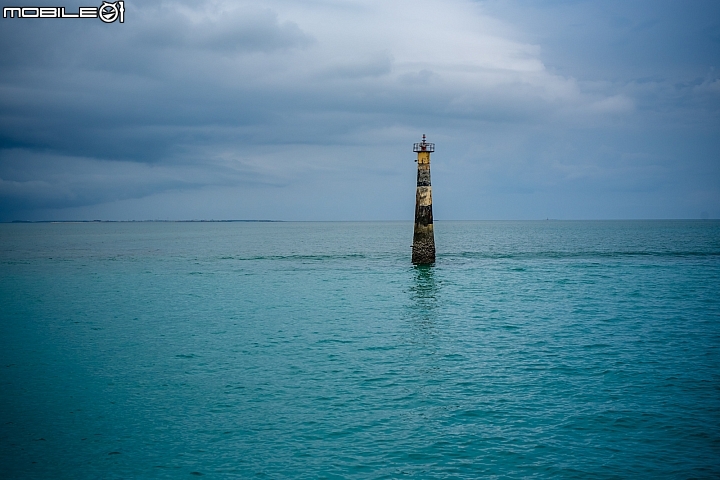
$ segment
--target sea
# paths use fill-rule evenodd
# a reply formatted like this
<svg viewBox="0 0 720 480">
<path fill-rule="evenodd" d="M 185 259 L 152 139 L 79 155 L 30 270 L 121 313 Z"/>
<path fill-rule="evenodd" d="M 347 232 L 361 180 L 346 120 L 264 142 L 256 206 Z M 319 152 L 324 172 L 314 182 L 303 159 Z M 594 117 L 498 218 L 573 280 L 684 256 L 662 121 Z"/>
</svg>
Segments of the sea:
<svg viewBox="0 0 720 480">
<path fill-rule="evenodd" d="M 720 478 L 720 221 L 436 221 L 437 262 L 429 267 L 411 265 L 412 222 L 117 222 L 0 224 L 0 479 L 259 478 L 395 479 L 544 478 L 613 479 L 636 478 Z"/>
</svg>

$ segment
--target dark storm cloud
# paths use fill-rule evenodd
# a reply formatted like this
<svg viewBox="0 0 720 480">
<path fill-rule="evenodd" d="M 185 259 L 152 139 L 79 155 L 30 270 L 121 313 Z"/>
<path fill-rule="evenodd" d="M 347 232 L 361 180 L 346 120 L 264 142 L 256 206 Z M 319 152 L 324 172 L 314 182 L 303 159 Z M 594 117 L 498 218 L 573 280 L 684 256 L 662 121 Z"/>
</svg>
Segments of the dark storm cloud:
<svg viewBox="0 0 720 480">
<path fill-rule="evenodd" d="M 313 41 L 292 22 L 279 22 L 276 14 L 269 10 L 252 8 L 223 11 L 216 20 L 205 15 L 195 21 L 192 11 L 182 14 L 170 6 L 137 10 L 128 5 L 127 15 L 142 20 L 122 25 L 104 25 L 97 22 L 81 25 L 54 20 L 5 22 L 0 39 L 4 47 L 2 83 L 2 130 L 1 145 L 5 148 L 39 148 L 65 154 L 152 162 L 177 153 L 175 146 L 187 142 L 216 141 L 193 127 L 211 124 L 247 124 L 262 121 L 263 93 L 254 96 L 240 86 L 224 83 L 231 81 L 222 70 L 228 59 L 212 59 L 213 55 L 279 51 L 308 46 Z"/>
<path fill-rule="evenodd" d="M 551 0 L 505 2 L 494 0 L 481 1 L 485 11 L 515 24 L 525 40 L 542 45 L 544 60 L 553 68 L 569 75 L 599 80 L 624 80 L 648 78 L 662 79 L 671 77 L 684 78 L 694 75 L 704 76 L 708 66 L 717 62 L 720 45 L 720 4 L 712 0 L 698 0 L 691 3 L 668 0 L 626 2 L 619 0 L 596 1 L 574 0 L 561 1 Z"/>
<path fill-rule="evenodd" d="M 106 25 L 99 21 L 0 19 L 0 218 L 46 215 L 49 211 L 143 198 L 170 191 L 202 203 L 200 193 L 215 188 L 270 188 L 279 205 L 295 204 L 299 182 L 313 182 L 318 191 L 346 191 L 345 182 L 371 183 L 404 175 L 405 150 L 396 150 L 425 130 L 445 145 L 446 164 L 439 155 L 436 168 L 455 183 L 449 199 L 456 207 L 454 218 L 535 215 L 534 208 L 548 192 L 567 192 L 567 204 L 581 204 L 578 189 L 601 196 L 618 192 L 674 191 L 678 203 L 692 205 L 690 191 L 701 191 L 705 204 L 718 201 L 717 160 L 710 152 L 717 144 L 720 80 L 710 61 L 718 57 L 717 24 L 712 3 L 678 11 L 680 3 L 667 2 L 667 13 L 647 2 L 630 5 L 601 2 L 505 2 L 435 1 L 277 2 L 126 2 L 126 23 Z M 489 214 L 478 194 L 520 191 L 525 192 L 496 215 Z M 356 198 L 337 198 L 337 215 L 364 196 L 359 190 Z M 321 211 L 318 204 L 308 204 L 304 212 Z M 381 218 L 388 208 L 370 205 Z M 244 216 L 241 204 L 235 209 L 231 215 Z"/>
</svg>

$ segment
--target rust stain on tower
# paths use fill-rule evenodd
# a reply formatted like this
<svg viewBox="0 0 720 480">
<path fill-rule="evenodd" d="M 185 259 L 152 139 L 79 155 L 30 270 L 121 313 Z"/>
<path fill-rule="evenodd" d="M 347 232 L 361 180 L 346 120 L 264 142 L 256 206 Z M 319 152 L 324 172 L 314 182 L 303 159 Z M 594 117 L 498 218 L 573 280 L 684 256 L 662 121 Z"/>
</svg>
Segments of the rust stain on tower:
<svg viewBox="0 0 720 480">
<path fill-rule="evenodd" d="M 420 265 L 425 264 L 431 264 L 435 262 L 435 247 L 433 225 L 431 180 L 430 173 L 430 153 L 434 152 L 434 143 L 427 143 L 424 133 L 422 142 L 414 144 L 413 151 L 417 153 L 417 164 L 418 165 L 416 199 L 414 231 L 412 254 L 412 263 Z"/>
</svg>

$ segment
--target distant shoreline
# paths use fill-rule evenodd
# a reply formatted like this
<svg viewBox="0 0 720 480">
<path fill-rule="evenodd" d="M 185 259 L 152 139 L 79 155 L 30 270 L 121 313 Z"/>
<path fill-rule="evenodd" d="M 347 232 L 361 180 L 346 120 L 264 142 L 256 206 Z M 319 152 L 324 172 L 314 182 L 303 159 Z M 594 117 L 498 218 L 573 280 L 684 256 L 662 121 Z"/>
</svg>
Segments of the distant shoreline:
<svg viewBox="0 0 720 480">
<path fill-rule="evenodd" d="M 284 222 L 281 220 L 239 220 L 236 219 L 232 220 L 37 220 L 33 221 L 29 220 L 16 220 L 1 222 L 0 223 L 221 223 L 244 222 L 260 222 L 267 223 Z"/>
</svg>

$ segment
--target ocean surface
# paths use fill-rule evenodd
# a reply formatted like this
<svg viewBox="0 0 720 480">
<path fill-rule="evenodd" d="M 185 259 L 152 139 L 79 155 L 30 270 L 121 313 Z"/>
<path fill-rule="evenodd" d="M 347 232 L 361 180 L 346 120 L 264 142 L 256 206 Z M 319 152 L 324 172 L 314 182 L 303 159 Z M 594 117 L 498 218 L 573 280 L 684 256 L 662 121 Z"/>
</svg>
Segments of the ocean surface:
<svg viewBox="0 0 720 480">
<path fill-rule="evenodd" d="M 0 224 L 0 478 L 376 478 L 720 478 L 720 221 L 585 221 L 489 222 L 436 222 L 438 258 L 434 267 L 413 267 L 410 263 L 412 223 L 114 223 Z"/>
</svg>

